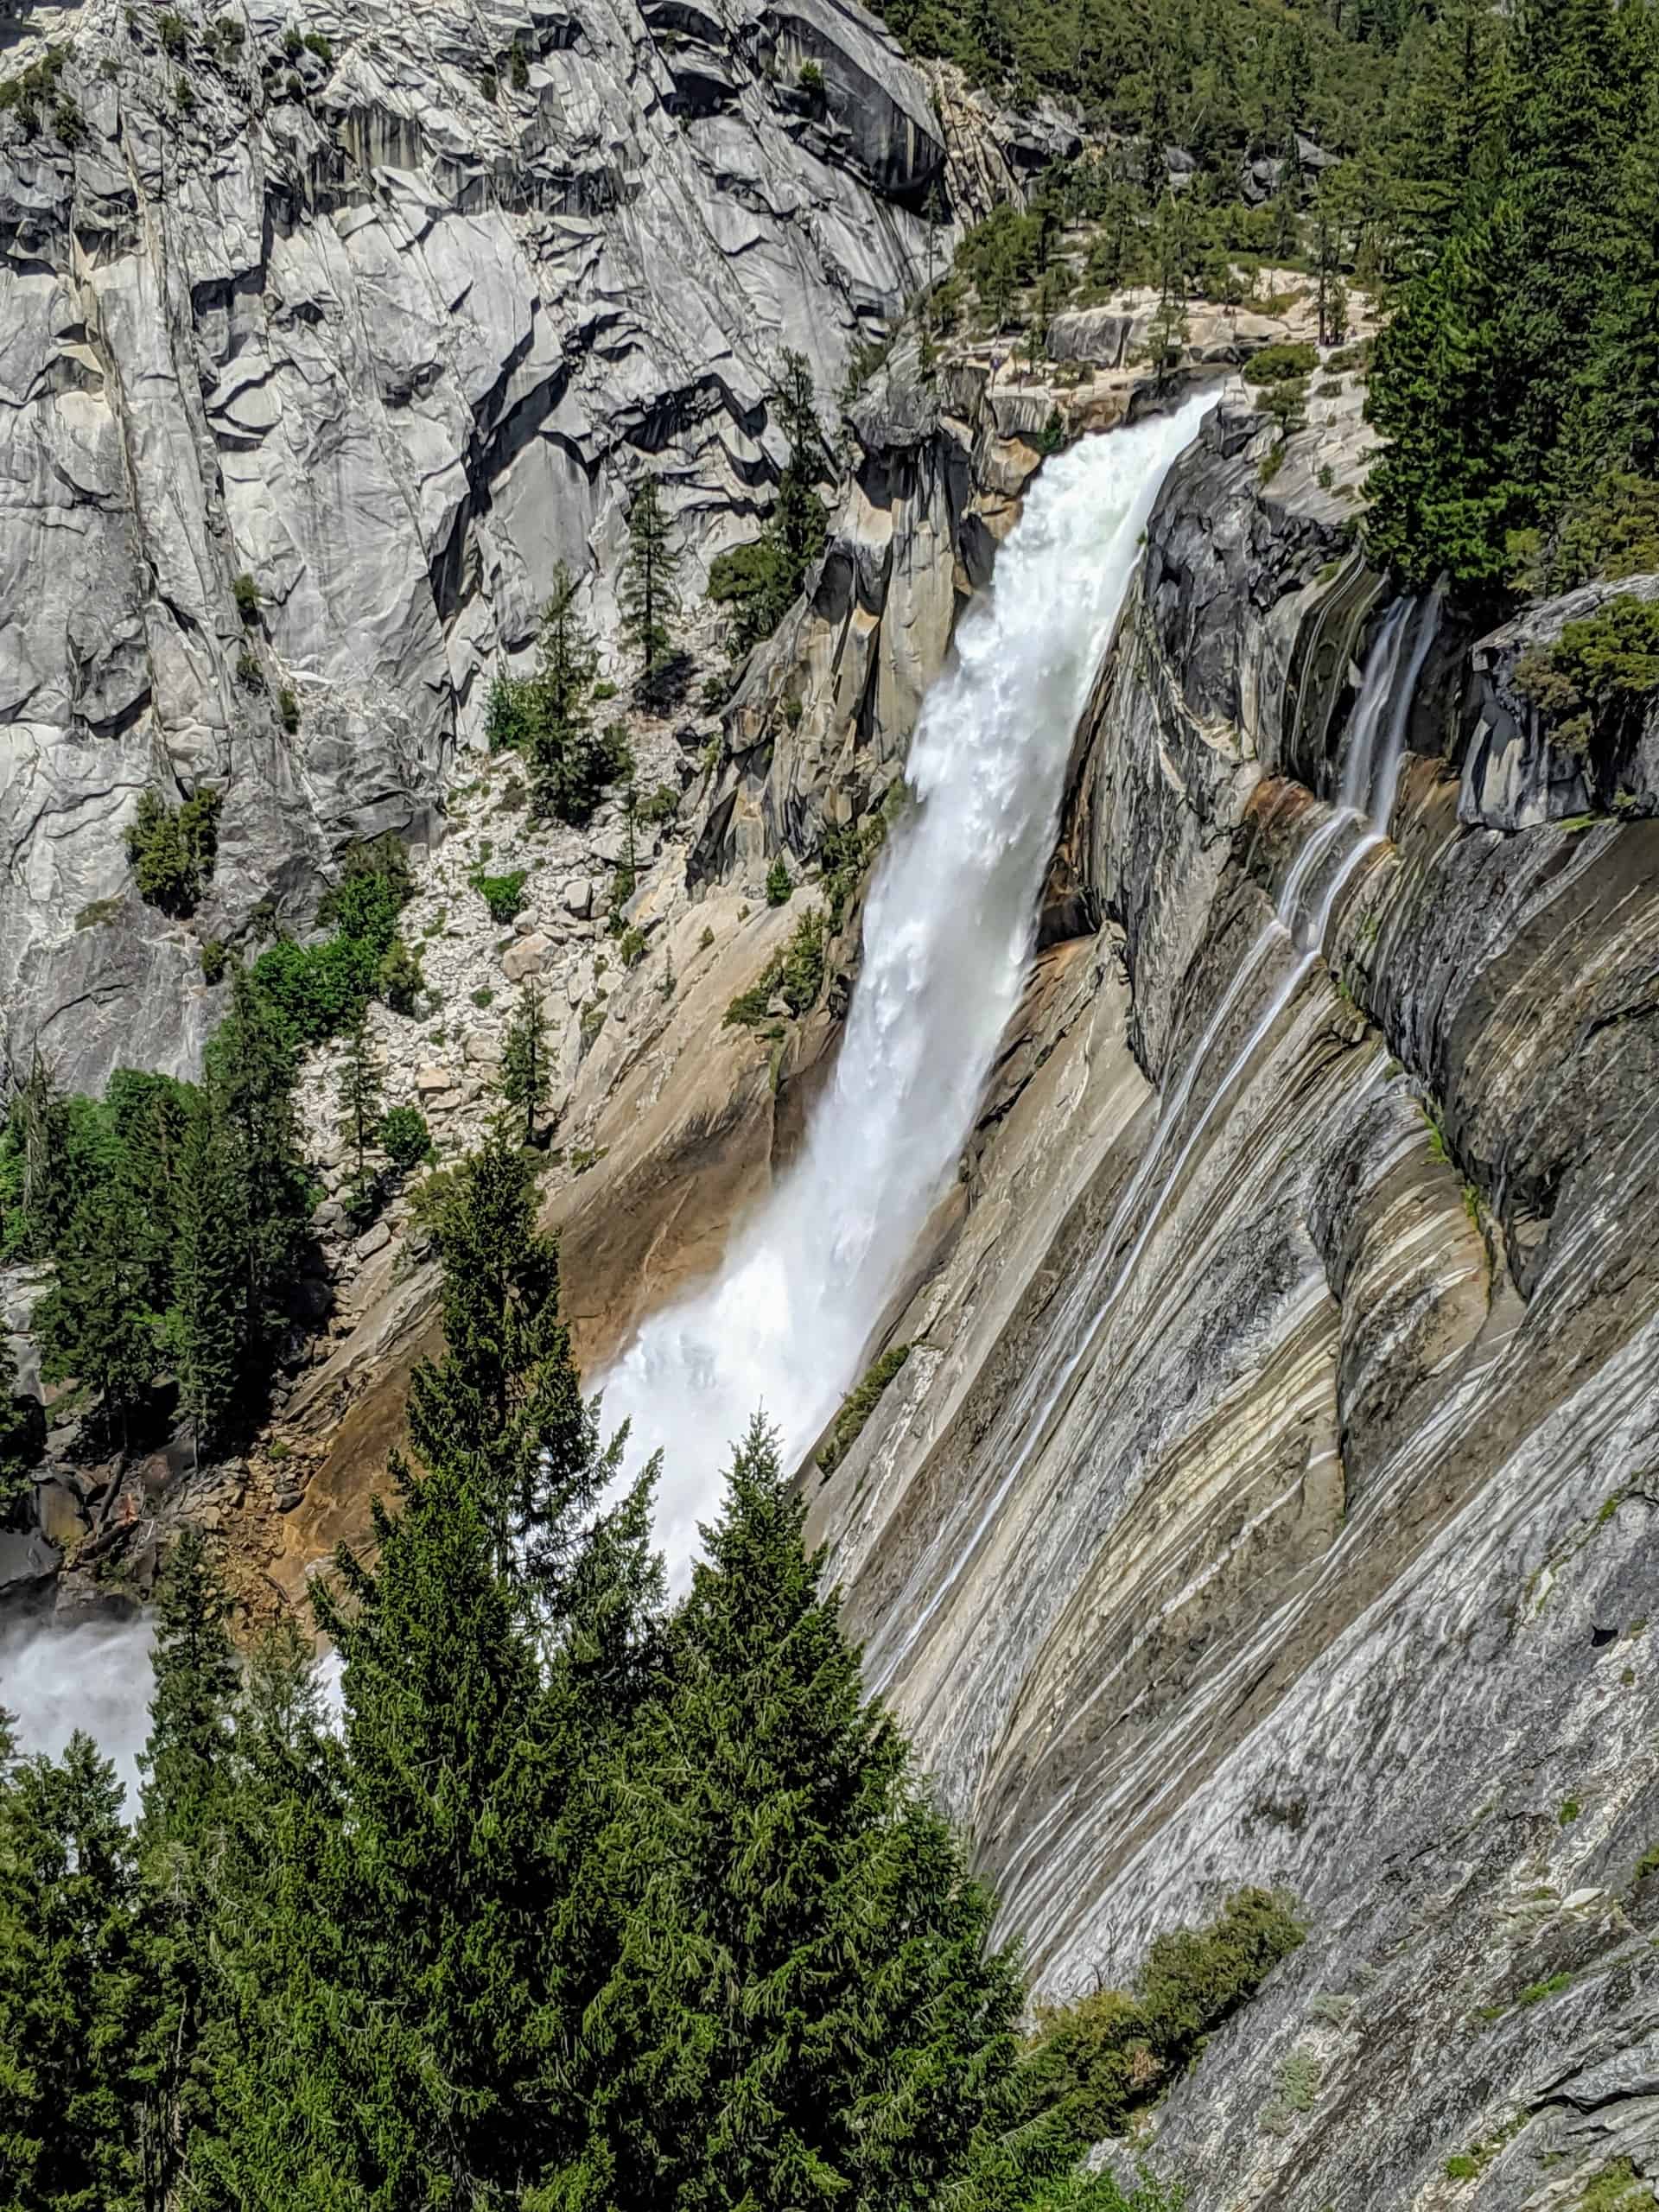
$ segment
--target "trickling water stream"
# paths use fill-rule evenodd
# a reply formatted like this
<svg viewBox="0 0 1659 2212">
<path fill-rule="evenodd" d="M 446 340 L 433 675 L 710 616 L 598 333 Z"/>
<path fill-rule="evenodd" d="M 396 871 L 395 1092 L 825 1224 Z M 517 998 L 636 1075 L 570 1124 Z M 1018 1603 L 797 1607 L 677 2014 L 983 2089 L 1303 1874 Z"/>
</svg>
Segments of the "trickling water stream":
<svg viewBox="0 0 1659 2212">
<path fill-rule="evenodd" d="M 1200 398 L 1175 414 L 1082 443 L 1047 464 L 998 561 L 994 589 L 963 617 L 952 663 L 929 693 L 911 747 L 906 779 L 918 803 L 890 839 L 866 906 L 862 970 L 832 1082 L 816 1104 L 803 1153 L 703 1291 L 649 1320 L 603 1384 L 607 1425 L 628 1417 L 637 1458 L 661 1446 L 666 1460 L 658 1529 L 675 1578 L 684 1576 L 734 1440 L 759 1406 L 780 1429 L 786 1455 L 805 1450 L 857 1375 L 869 1333 L 953 1167 L 1028 970 L 1039 887 L 1052 847 L 1066 763 L 1091 681 L 1139 558 L 1141 535 L 1161 481 L 1210 404 Z"/>
</svg>

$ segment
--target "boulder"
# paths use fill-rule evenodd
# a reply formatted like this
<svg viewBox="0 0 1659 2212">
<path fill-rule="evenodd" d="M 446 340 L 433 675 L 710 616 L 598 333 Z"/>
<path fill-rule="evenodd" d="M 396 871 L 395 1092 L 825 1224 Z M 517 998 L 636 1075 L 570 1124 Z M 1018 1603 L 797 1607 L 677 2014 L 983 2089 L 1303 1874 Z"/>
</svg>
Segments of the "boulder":
<svg viewBox="0 0 1659 2212">
<path fill-rule="evenodd" d="M 0 1529 L 0 1598 L 16 1598 L 34 1586 L 47 1583 L 57 1573 L 61 1554 L 39 1532 L 21 1533 Z"/>
<path fill-rule="evenodd" d="M 529 976 L 541 973 L 553 941 L 539 930 L 514 942 L 501 957 L 502 973 L 509 982 L 518 983 Z"/>
<path fill-rule="evenodd" d="M 1122 366 L 1135 321 L 1135 316 L 1098 307 L 1059 312 L 1051 321 L 1047 345 L 1048 356 L 1057 362 L 1077 361 L 1108 369 Z"/>
<path fill-rule="evenodd" d="M 90 1526 L 80 1499 L 70 1484 L 54 1478 L 37 1484 L 35 1491 L 36 1524 L 48 1542 L 59 1549 L 69 1549 L 89 1533 Z"/>
</svg>

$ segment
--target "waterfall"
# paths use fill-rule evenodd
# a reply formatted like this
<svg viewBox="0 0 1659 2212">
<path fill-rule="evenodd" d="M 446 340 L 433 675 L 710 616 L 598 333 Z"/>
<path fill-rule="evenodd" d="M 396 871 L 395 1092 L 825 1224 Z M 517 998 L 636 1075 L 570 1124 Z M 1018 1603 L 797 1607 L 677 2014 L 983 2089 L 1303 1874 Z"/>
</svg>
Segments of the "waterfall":
<svg viewBox="0 0 1659 2212">
<path fill-rule="evenodd" d="M 786 1456 L 805 1450 L 857 1376 L 872 1327 L 895 1287 L 969 1135 L 998 1045 L 1023 989 L 1033 944 L 1036 898 L 1054 840 L 1067 760 L 1091 683 L 1135 569 L 1143 528 L 1166 470 L 1194 434 L 1208 401 L 1193 399 L 1177 413 L 1080 443 L 1043 469 L 998 560 L 993 588 L 963 616 L 952 662 L 927 694 L 906 772 L 916 803 L 891 836 L 866 902 L 861 973 L 832 1081 L 816 1103 L 803 1150 L 706 1287 L 648 1321 L 602 1383 L 607 1425 L 629 1420 L 634 1460 L 661 1446 L 665 1458 L 657 1526 L 674 1579 L 685 1578 L 700 1522 L 715 1509 L 730 1446 L 758 1407 L 779 1428 Z"/>
<path fill-rule="evenodd" d="M 1403 763 L 1410 709 L 1421 672 L 1439 627 L 1441 604 L 1435 593 L 1421 602 L 1397 601 L 1378 625 L 1345 729 L 1338 804 L 1306 839 L 1287 871 L 1272 912 L 1243 957 L 1165 1097 L 1152 1135 L 1088 1265 L 1069 1282 L 1050 1331 L 1053 1355 L 1027 1371 L 1000 1409 L 987 1455 L 1005 1468 L 990 1497 L 967 1527 L 961 1515 L 946 1515 L 867 1649 L 867 1670 L 875 1689 L 888 1688 L 969 1563 L 1023 1471 L 1052 1433 L 1156 1229 L 1192 1153 L 1319 959 L 1338 898 L 1363 861 L 1386 836 Z M 1249 988 L 1287 948 L 1294 955 L 1239 1047 L 1217 1073 L 1211 1057 Z M 1203 1109 L 1182 1135 L 1184 1119 L 1200 1077 L 1210 1080 Z M 1321 886 L 1320 875 L 1333 853 L 1341 855 Z"/>
<path fill-rule="evenodd" d="M 127 1796 L 129 1818 L 137 1812 L 139 1781 L 137 1761 L 149 1732 L 149 1705 L 154 1689 L 150 1666 L 151 1626 L 146 1620 L 117 1622 L 92 1619 L 67 1628 L 22 1621 L 0 1630 L 0 1707 L 15 1713 L 23 1750 L 60 1757 L 77 1728 L 91 1735 L 104 1755 L 112 1760 Z"/>
</svg>

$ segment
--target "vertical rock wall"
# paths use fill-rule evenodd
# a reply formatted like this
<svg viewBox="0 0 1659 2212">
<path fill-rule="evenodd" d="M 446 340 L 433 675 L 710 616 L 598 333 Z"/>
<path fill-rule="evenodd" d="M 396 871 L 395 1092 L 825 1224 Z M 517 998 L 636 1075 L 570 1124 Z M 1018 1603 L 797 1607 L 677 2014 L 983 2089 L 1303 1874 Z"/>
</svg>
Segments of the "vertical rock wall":
<svg viewBox="0 0 1659 2212">
<path fill-rule="evenodd" d="M 1315 960 L 1269 926 L 1273 903 L 1328 810 L 1377 589 L 1348 556 L 1342 424 L 1355 397 L 1326 406 L 1265 487 L 1256 423 L 1220 413 L 1170 480 L 1078 750 L 1055 911 L 1102 922 L 1098 935 L 1052 935 L 966 1170 L 964 1217 L 892 1336 L 913 1348 L 855 1449 L 812 1497 L 869 1659 L 979 1846 L 1045 1993 L 1128 1977 L 1160 1929 L 1202 1917 L 1241 1882 L 1285 1884 L 1303 1903 L 1310 1941 L 1156 2116 L 1157 2151 L 1203 2211 L 1568 2203 L 1609 2164 L 1653 2173 L 1659 1883 L 1634 1871 L 1659 1834 L 1659 1678 L 1653 1663 L 1659 1451 L 1658 823 L 1630 810 L 1552 822 L 1548 806 L 1471 822 L 1464 773 L 1491 687 L 1465 702 L 1461 638 L 1427 660 L 1389 836 L 1353 872 Z M 1491 2142 L 1459 2192 L 1445 2163 Z"/>
<path fill-rule="evenodd" d="M 491 672 L 528 649 L 555 560 L 598 568 L 595 609 L 604 622 L 629 485 L 658 468 L 696 590 L 710 554 L 753 531 L 783 454 L 763 398 L 785 346 L 803 350 L 829 391 L 854 340 L 893 312 L 924 265 L 922 205 L 942 175 L 943 143 L 925 86 L 861 10 L 813 0 L 781 12 L 731 1 L 496 11 L 264 0 L 216 16 L 86 0 L 0 32 L 0 76 L 35 72 L 29 99 L 0 114 L 0 995 L 12 1068 L 41 1043 L 70 1084 L 93 1088 L 115 1063 L 188 1069 L 218 1010 L 199 977 L 199 940 L 236 934 L 262 900 L 302 924 L 334 854 L 381 828 L 428 840 L 454 748 L 477 738 Z M 193 927 L 168 923 L 131 895 L 122 831 L 146 786 L 173 799 L 207 781 L 225 792 L 218 875 Z M 260 595 L 245 620 L 232 588 L 245 575 Z"/>
</svg>

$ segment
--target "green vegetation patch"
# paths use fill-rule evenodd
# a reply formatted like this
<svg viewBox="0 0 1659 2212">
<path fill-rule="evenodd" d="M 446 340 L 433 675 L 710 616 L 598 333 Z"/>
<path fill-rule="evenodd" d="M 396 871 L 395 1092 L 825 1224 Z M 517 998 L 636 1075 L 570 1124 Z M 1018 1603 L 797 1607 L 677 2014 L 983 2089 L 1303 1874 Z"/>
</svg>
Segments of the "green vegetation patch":
<svg viewBox="0 0 1659 2212">
<path fill-rule="evenodd" d="M 492 875 L 480 872 L 472 878 L 472 886 L 484 901 L 492 919 L 498 925 L 505 925 L 514 920 L 528 903 L 524 893 L 529 873 L 523 868 L 505 874 Z"/>
<path fill-rule="evenodd" d="M 1516 687 L 1549 718 L 1551 740 L 1580 758 L 1587 755 L 1596 743 L 1616 744 L 1659 690 L 1659 602 L 1620 593 L 1588 618 L 1566 624 L 1554 645 L 1523 654 L 1515 670 Z"/>
<path fill-rule="evenodd" d="M 766 1020 L 767 1008 L 774 996 L 782 996 L 791 1014 L 798 1017 L 808 1012 L 816 1002 L 823 981 L 830 923 L 827 911 L 815 906 L 802 916 L 783 950 L 772 957 L 754 985 L 729 1002 L 721 1024 L 758 1029 Z"/>
<path fill-rule="evenodd" d="M 168 806 L 153 790 L 141 792 L 136 816 L 125 829 L 124 838 L 136 885 L 143 901 L 175 918 L 192 914 L 213 874 L 221 795 L 216 788 L 204 785 L 176 807 Z"/>
<path fill-rule="evenodd" d="M 849 1452 L 887 1387 L 906 1364 L 912 1348 L 907 1343 L 893 1346 L 878 1357 L 845 1400 L 816 1464 L 826 1478 Z"/>
<path fill-rule="evenodd" d="M 1264 387 L 1300 380 L 1304 382 L 1318 365 L 1317 348 L 1310 343 L 1284 343 L 1268 346 L 1253 355 L 1245 364 L 1243 373 L 1248 381 Z"/>
<path fill-rule="evenodd" d="M 298 1039 L 318 1043 L 351 1027 L 364 1003 L 377 995 L 396 1011 L 408 1013 L 424 982 L 417 957 L 397 933 L 397 918 L 414 889 L 406 853 L 391 834 L 351 849 L 344 859 L 340 880 L 321 902 L 317 919 L 334 933 L 323 942 L 303 945 L 282 938 L 259 956 L 251 971 L 264 991 L 282 1012 Z"/>
</svg>

